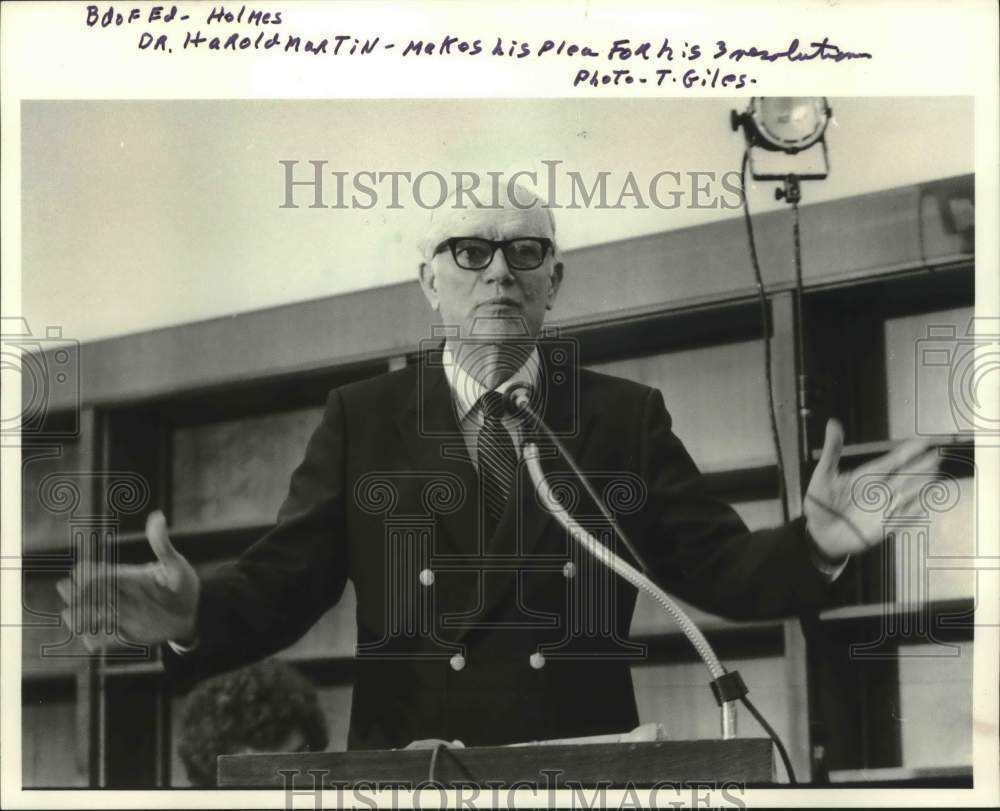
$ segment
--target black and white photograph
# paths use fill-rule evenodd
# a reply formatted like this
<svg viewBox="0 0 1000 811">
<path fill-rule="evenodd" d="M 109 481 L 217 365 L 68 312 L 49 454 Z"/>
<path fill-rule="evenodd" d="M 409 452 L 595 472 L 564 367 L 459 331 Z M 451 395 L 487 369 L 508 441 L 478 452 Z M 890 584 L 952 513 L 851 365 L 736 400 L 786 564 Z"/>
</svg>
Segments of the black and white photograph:
<svg viewBox="0 0 1000 811">
<path fill-rule="evenodd" d="M 15 806 L 105 807 L 115 791 L 126 805 L 239 807 L 234 790 L 264 807 L 743 807 L 824 803 L 905 804 L 943 789 L 941 805 L 996 802 L 998 574 L 995 492 L 998 438 L 997 171 L 996 84 L 873 92 L 865 77 L 895 69 L 896 43 L 818 24 L 742 35 L 717 9 L 712 24 L 638 4 L 612 31 L 608 8 L 565 2 L 518 29 L 495 3 L 448 26 L 451 4 L 322 4 L 226 5 L 190 2 L 176 6 L 59 4 L 53 26 L 101 64 L 150 64 L 152 87 L 86 91 L 66 77 L 4 99 L 4 202 L 3 389 L 3 788 Z M 374 71 L 379 90 L 298 92 L 296 75 Z M 211 71 L 247 82 L 247 92 L 215 92 Z M 184 65 L 183 84 L 159 93 L 168 65 Z M 996 10 L 970 2 L 965 20 L 997 21 Z M 21 19 L 4 4 L 4 43 Z M 997 53 L 975 57 L 986 74 Z"/>
</svg>

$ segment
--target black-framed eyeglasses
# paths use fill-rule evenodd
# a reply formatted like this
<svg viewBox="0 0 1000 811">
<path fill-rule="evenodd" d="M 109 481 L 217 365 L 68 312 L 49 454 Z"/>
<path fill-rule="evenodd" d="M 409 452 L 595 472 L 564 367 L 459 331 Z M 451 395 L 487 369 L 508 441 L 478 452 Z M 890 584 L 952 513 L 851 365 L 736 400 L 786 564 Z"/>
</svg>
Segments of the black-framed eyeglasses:
<svg viewBox="0 0 1000 811">
<path fill-rule="evenodd" d="M 479 237 L 452 237 L 440 243 L 434 250 L 434 256 L 448 248 L 457 266 L 463 270 L 479 271 L 488 267 L 492 262 L 497 248 L 501 249 L 509 269 L 521 271 L 533 270 L 541 266 L 552 247 L 552 240 L 542 237 L 521 237 L 505 240 L 492 240 Z"/>
</svg>

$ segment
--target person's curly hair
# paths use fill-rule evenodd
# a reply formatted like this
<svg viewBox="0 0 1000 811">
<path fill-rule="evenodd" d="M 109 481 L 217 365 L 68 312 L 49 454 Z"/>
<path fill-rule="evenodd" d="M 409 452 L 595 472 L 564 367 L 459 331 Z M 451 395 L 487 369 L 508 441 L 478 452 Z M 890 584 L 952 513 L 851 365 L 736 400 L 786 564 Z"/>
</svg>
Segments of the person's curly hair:
<svg viewBox="0 0 1000 811">
<path fill-rule="evenodd" d="M 179 753 L 191 781 L 195 786 L 211 787 L 216 785 L 216 759 L 219 755 L 235 753 L 247 747 L 264 750 L 281 745 L 293 731 L 301 731 L 310 751 L 323 751 L 329 742 L 326 721 L 319 707 L 316 691 L 312 684 L 294 669 L 278 660 L 272 659 L 249 667 L 215 677 L 197 686 L 188 696 L 181 721 Z"/>
</svg>

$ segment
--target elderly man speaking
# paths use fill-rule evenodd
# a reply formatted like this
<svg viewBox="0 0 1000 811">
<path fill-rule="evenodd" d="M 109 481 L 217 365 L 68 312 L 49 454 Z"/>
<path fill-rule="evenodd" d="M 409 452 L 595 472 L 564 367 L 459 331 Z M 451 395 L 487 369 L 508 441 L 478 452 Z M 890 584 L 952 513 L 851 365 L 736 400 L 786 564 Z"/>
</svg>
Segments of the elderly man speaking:
<svg viewBox="0 0 1000 811">
<path fill-rule="evenodd" d="M 120 633 L 135 642 L 163 645 L 167 675 L 190 681 L 259 660 L 293 642 L 339 599 L 349 578 L 356 588 L 358 641 L 349 748 L 393 748 L 418 739 L 459 739 L 473 746 L 628 731 L 639 723 L 629 666 L 643 651 L 628 640 L 636 591 L 582 557 L 564 529 L 542 509 L 520 462 L 525 442 L 537 442 L 547 476 L 571 486 L 570 470 L 531 420 L 521 420 L 505 408 L 503 393 L 513 385 L 530 387 L 540 415 L 588 475 L 624 482 L 631 495 L 616 517 L 660 583 L 681 598 L 714 613 L 742 619 L 788 616 L 821 605 L 845 558 L 880 541 L 879 517 L 854 508 L 849 495 L 854 477 L 878 471 L 896 484 L 901 508 L 915 495 L 920 478 L 900 474 L 934 471 L 937 456 L 918 440 L 850 474 L 838 473 L 843 431 L 831 421 L 801 517 L 777 528 L 750 533 L 732 508 L 708 495 L 698 470 L 675 434 L 660 391 L 632 382 L 566 366 L 566 344 L 546 336 L 543 323 L 565 280 L 551 212 L 523 188 L 495 207 L 450 204 L 433 213 L 418 277 L 429 304 L 440 316 L 443 337 L 416 365 L 332 390 L 272 529 L 237 560 L 202 579 L 171 545 L 162 513 L 151 514 L 146 529 L 158 562 L 121 568 L 116 579 Z M 80 576 L 59 586 L 64 599 L 89 599 L 88 584 Z M 580 490 L 565 503 L 579 517 L 600 515 Z"/>
</svg>

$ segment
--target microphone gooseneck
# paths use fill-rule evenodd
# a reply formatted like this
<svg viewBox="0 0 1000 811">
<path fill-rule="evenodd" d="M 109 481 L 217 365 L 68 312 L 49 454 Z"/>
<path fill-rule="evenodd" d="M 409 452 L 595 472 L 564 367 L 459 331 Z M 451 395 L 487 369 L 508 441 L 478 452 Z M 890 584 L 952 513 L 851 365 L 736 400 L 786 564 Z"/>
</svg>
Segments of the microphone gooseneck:
<svg viewBox="0 0 1000 811">
<path fill-rule="evenodd" d="M 638 589 L 645 592 L 668 613 L 695 649 L 711 674 L 713 690 L 722 712 L 722 737 L 727 740 L 736 737 L 736 701 L 739 688 L 745 689 L 737 673 L 727 673 L 704 634 L 678 604 L 649 577 L 626 562 L 577 523 L 558 500 L 545 478 L 540 465 L 538 446 L 531 442 L 524 446 L 523 457 L 542 504 L 586 550 L 594 558 Z"/>
<path fill-rule="evenodd" d="M 746 688 L 737 672 L 727 672 L 702 632 L 686 613 L 653 579 L 648 566 L 567 450 L 531 405 L 532 388 L 522 382 L 510 387 L 504 395 L 504 404 L 509 413 L 528 416 L 557 449 L 598 509 L 628 550 L 639 569 L 629 564 L 577 523 L 552 492 L 541 468 L 537 444 L 529 442 L 524 446 L 522 454 L 541 503 L 594 558 L 638 589 L 650 595 L 671 617 L 698 653 L 711 674 L 711 685 L 722 714 L 722 735 L 724 740 L 736 737 L 736 701 L 746 694 Z"/>
<path fill-rule="evenodd" d="M 721 713 L 721 730 L 723 740 L 735 739 L 737 732 L 737 702 L 742 703 L 759 723 L 777 748 L 791 784 L 798 783 L 786 749 L 781 739 L 748 697 L 748 690 L 738 671 L 729 671 L 722 665 L 707 639 L 694 622 L 669 594 L 656 583 L 642 558 L 591 486 L 567 450 L 531 406 L 532 389 L 527 384 L 515 384 L 504 394 L 505 406 L 510 413 L 528 415 L 556 447 L 612 529 L 622 541 L 642 570 L 638 571 L 577 523 L 556 497 L 544 477 L 537 445 L 530 442 L 525 444 L 522 454 L 541 503 L 589 554 L 635 587 L 645 592 L 668 613 L 695 649 L 711 674 L 710 686 Z"/>
</svg>

